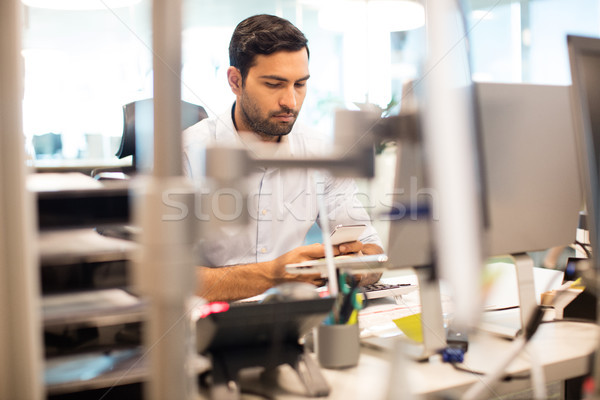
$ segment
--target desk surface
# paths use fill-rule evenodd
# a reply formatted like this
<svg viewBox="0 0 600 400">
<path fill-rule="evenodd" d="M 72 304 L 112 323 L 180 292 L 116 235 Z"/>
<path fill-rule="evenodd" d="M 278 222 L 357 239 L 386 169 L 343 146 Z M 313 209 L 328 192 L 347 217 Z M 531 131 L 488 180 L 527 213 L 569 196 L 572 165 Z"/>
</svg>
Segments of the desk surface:
<svg viewBox="0 0 600 400">
<path fill-rule="evenodd" d="M 507 369 L 508 374 L 528 375 L 531 364 L 531 351 L 535 353 L 544 370 L 546 383 L 577 377 L 589 373 L 590 357 L 597 345 L 599 328 L 592 324 L 569 322 L 543 324 L 527 347 Z M 362 346 L 358 367 L 341 370 L 322 369 L 324 376 L 331 388 L 329 399 L 386 399 L 388 392 L 392 370 L 392 354 Z M 407 375 L 394 377 L 393 382 L 409 382 L 402 386 L 411 394 L 419 398 L 426 398 L 442 394 L 457 398 L 479 380 L 479 376 L 456 370 L 449 364 L 434 359 L 427 362 L 418 362 L 410 360 L 402 360 L 407 368 L 398 369 Z M 499 360 L 510 350 L 513 342 L 488 334 L 482 333 L 471 337 L 467 354 L 463 365 L 474 370 L 485 372 L 491 371 Z M 306 399 L 302 385 L 291 367 L 281 366 L 276 385 L 262 383 L 251 373 L 242 376 L 242 386 L 252 388 L 260 393 L 268 393 L 279 399 Z M 531 387 L 531 380 L 513 380 L 498 384 L 489 390 L 489 397 L 523 390 Z"/>
<path fill-rule="evenodd" d="M 437 356 L 426 362 L 418 362 L 404 358 L 394 360 L 392 352 L 375 349 L 362 345 L 359 363 L 356 367 L 342 370 L 321 369 L 331 388 L 329 399 L 351 400 L 356 399 L 386 399 L 390 388 L 390 380 L 417 398 L 428 398 L 441 395 L 457 398 L 481 378 L 477 375 L 456 370 L 452 365 L 442 362 Z M 509 366 L 506 372 L 513 375 L 529 375 L 533 354 L 542 366 L 547 383 L 568 379 L 584 375 L 590 371 L 590 358 L 597 346 L 600 338 L 600 327 L 591 323 L 568 322 L 543 323 L 526 348 Z M 475 371 L 491 372 L 512 348 L 513 342 L 485 332 L 478 332 L 470 336 L 469 347 L 463 366 Z M 268 393 L 278 399 L 306 399 L 303 388 L 295 372 L 289 366 L 282 366 L 276 382 L 262 383 L 251 372 L 241 377 L 242 387 L 249 387 L 261 393 Z M 524 390 L 531 387 L 531 379 L 517 379 L 506 382 L 502 382 L 489 389 L 488 397 L 494 398 L 499 395 Z M 485 314 L 501 313 L 504 320 L 514 319 L 516 325 L 519 320 L 519 310 L 515 308 L 501 311 L 491 311 Z M 392 369 L 397 373 L 405 373 L 391 379 Z M 402 361 L 402 367 L 393 369 L 392 365 Z M 395 312 L 402 313 L 401 306 Z"/>
</svg>

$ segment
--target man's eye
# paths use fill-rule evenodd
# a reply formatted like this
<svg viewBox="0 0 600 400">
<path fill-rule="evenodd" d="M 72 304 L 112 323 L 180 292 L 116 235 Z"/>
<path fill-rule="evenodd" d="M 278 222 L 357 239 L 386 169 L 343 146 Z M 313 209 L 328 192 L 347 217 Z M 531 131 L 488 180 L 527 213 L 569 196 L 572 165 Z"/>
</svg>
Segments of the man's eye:
<svg viewBox="0 0 600 400">
<path fill-rule="evenodd" d="M 302 88 L 306 86 L 306 83 L 304 82 L 300 82 L 302 83 L 297 83 L 294 85 L 298 88 Z"/>
<path fill-rule="evenodd" d="M 280 86 L 280 84 L 278 83 L 265 82 L 265 85 L 270 88 L 275 88 Z"/>
</svg>

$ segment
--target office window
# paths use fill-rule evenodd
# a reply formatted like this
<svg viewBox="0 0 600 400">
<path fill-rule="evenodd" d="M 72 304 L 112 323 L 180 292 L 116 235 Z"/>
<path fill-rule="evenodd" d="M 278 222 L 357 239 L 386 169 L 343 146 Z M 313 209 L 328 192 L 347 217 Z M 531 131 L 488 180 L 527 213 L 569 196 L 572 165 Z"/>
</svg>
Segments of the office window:
<svg viewBox="0 0 600 400">
<path fill-rule="evenodd" d="M 115 0 L 95 3 L 102 5 L 94 9 L 72 9 L 95 1 L 24 0 L 23 53 L 25 67 L 24 128 L 28 141 L 36 144 L 38 162 L 63 162 L 67 160 L 86 160 L 90 162 L 116 162 L 115 151 L 122 132 L 122 106 L 128 102 L 152 96 L 151 0 Z M 404 82 L 419 77 L 424 53 L 424 30 L 417 14 L 408 20 L 420 22 L 412 26 L 398 27 L 399 15 L 407 15 L 407 10 L 399 11 L 399 1 L 327 0 L 263 0 L 250 2 L 235 0 L 184 0 L 182 43 L 182 95 L 185 100 L 205 106 L 211 116 L 225 111 L 233 99 L 225 78 L 228 61 L 227 49 L 230 36 L 236 24 L 247 16 L 260 13 L 276 14 L 292 21 L 307 35 L 311 51 L 309 92 L 301 116 L 302 120 L 330 134 L 333 110 L 340 106 L 353 108 L 362 103 L 370 103 L 385 108 L 400 100 Z M 569 33 L 600 35 L 600 0 L 468 0 L 468 25 L 471 30 L 474 73 L 477 80 L 565 83 L 569 80 L 564 34 Z M 55 9 L 50 6 L 70 4 L 71 9 Z"/>
<path fill-rule="evenodd" d="M 474 77 L 479 80 L 502 82 L 519 82 L 549 84 L 570 84 L 570 79 L 566 41 L 566 34 L 574 34 L 596 36 L 600 36 L 600 0 L 579 0 L 575 2 L 566 0 L 468 0 L 468 25 L 471 37 Z"/>
<path fill-rule="evenodd" d="M 25 135 L 35 146 L 37 159 L 90 159 L 99 160 L 109 158 L 115 153 L 122 130 L 123 123 L 121 106 L 129 101 L 151 96 L 151 56 L 147 47 L 150 43 L 150 10 L 148 1 L 138 1 L 125 7 L 103 8 L 70 10 L 25 6 L 24 10 L 23 49 L 22 53 L 25 67 L 25 89 L 23 105 Z M 53 1 L 37 3 L 52 7 Z M 58 140 L 47 140 L 52 133 Z"/>
<path fill-rule="evenodd" d="M 117 2 L 106 3 L 112 8 L 101 6 L 95 9 L 62 9 L 50 8 L 54 1 L 25 0 L 23 51 L 25 64 L 24 129 L 28 140 L 36 144 L 37 158 L 56 161 L 73 159 L 112 160 L 122 131 L 122 106 L 128 102 L 152 96 L 151 17 L 151 2 L 147 0 L 129 0 L 127 7 L 116 7 Z M 407 77 L 415 77 L 416 70 L 398 54 L 411 41 L 394 39 L 390 33 L 394 28 L 380 20 L 390 13 L 358 1 L 265 0 L 256 2 L 243 2 L 231 0 L 206 0 L 202 1 L 184 1 L 182 44 L 182 96 L 185 100 L 203 105 L 211 115 L 223 112 L 232 102 L 234 98 L 226 82 L 226 70 L 229 64 L 227 48 L 231 34 L 236 24 L 247 16 L 259 13 L 275 14 L 290 20 L 302 29 L 308 37 L 311 51 L 311 78 L 308 95 L 301 117 L 327 133 L 331 132 L 332 111 L 337 107 L 356 107 L 356 103 L 373 103 L 385 109 L 394 96 L 392 82 L 401 83 Z"/>
<path fill-rule="evenodd" d="M 311 77 L 308 87 L 309 91 L 301 115 L 304 121 L 318 127 L 326 133 L 331 133 L 331 119 L 333 110 L 337 107 L 350 107 L 357 108 L 356 103 L 372 103 L 384 108 L 393 100 L 395 88 L 402 86 L 399 82 L 417 77 L 414 62 L 415 46 L 422 48 L 417 42 L 409 40 L 405 32 L 401 39 L 393 34 L 394 24 L 382 20 L 388 10 L 369 7 L 365 1 L 326 1 L 288 0 L 252 2 L 247 4 L 228 0 L 214 1 L 187 1 L 184 5 L 183 60 L 183 96 L 189 101 L 203 103 L 209 111 L 214 113 L 221 112 L 230 106 L 234 98 L 226 82 L 226 70 L 229 65 L 228 46 L 234 27 L 243 19 L 254 14 L 265 13 L 274 14 L 288 19 L 302 30 L 309 40 Z M 412 54 L 402 56 L 404 49 L 412 49 Z"/>
</svg>

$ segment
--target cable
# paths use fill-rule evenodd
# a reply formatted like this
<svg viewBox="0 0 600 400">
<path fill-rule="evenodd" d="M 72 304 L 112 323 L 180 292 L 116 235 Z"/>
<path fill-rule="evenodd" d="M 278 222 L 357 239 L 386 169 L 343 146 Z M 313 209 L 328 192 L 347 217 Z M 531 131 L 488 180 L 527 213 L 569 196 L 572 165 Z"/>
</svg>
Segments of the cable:
<svg viewBox="0 0 600 400">
<path fill-rule="evenodd" d="M 504 371 L 508 366 L 522 351 L 526 345 L 527 341 L 524 336 L 519 336 L 513 343 L 513 348 L 507 353 L 507 357 L 503 360 L 500 363 L 492 373 L 483 375 L 481 380 L 476 383 L 469 388 L 462 398 L 465 400 L 475 400 L 481 398 L 484 392 L 502 378 Z"/>
<path fill-rule="evenodd" d="M 463 366 L 459 363 L 449 363 L 458 371 L 468 373 L 481 376 L 487 375 L 484 372 L 467 368 Z M 509 375 L 502 376 L 501 380 L 504 382 L 507 382 L 515 380 L 528 380 L 531 378 L 530 374 L 518 375 Z"/>
<path fill-rule="evenodd" d="M 590 247 L 590 245 L 577 240 L 573 243 L 576 245 L 580 246 L 586 254 L 587 258 L 592 258 L 592 255 L 588 247 Z"/>
<path fill-rule="evenodd" d="M 458 363 L 450 363 L 457 371 L 464 372 L 476 375 L 479 375 L 482 376 L 486 374 L 484 372 L 470 369 L 463 366 Z"/>
<path fill-rule="evenodd" d="M 543 318 L 544 312 L 543 308 L 537 306 L 534 310 L 524 330 L 524 335 L 517 337 L 513 343 L 513 348 L 508 352 L 506 357 L 502 360 L 493 372 L 482 377 L 482 379 L 470 387 L 465 394 L 463 399 L 468 400 L 475 400 L 481 398 L 485 392 L 497 382 L 501 380 L 505 370 L 510 364 L 524 349 L 537 330 Z"/>
</svg>

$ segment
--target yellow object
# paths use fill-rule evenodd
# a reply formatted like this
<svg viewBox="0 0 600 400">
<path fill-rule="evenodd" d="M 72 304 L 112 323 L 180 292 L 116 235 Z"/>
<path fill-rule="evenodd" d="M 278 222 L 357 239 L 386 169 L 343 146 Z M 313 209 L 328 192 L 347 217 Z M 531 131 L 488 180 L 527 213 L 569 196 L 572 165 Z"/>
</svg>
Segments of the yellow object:
<svg viewBox="0 0 600 400">
<path fill-rule="evenodd" d="M 585 290 L 585 285 L 583 285 L 581 281 L 581 277 L 579 277 L 571 284 L 570 288 L 573 289 Z"/>
<path fill-rule="evenodd" d="M 421 314 L 420 313 L 397 319 L 393 321 L 400 330 L 409 338 L 419 343 L 423 342 L 422 328 L 421 319 Z"/>
<path fill-rule="evenodd" d="M 358 321 L 358 311 L 355 309 L 354 309 L 351 314 L 347 322 L 347 324 L 356 324 Z"/>
</svg>

